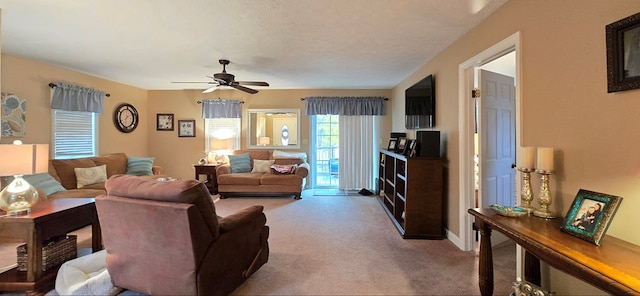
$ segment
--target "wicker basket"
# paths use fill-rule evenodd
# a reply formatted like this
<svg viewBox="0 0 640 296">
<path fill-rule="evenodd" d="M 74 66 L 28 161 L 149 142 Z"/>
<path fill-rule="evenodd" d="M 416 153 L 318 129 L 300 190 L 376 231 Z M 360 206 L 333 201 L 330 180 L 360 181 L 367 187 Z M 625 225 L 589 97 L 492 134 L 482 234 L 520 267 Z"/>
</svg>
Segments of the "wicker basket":
<svg viewBox="0 0 640 296">
<path fill-rule="evenodd" d="M 42 253 L 42 270 L 44 271 L 63 263 L 66 261 L 77 257 L 77 236 L 73 235 L 59 237 L 43 242 Z M 27 271 L 27 245 L 23 244 L 17 247 L 17 266 L 18 271 Z"/>
</svg>

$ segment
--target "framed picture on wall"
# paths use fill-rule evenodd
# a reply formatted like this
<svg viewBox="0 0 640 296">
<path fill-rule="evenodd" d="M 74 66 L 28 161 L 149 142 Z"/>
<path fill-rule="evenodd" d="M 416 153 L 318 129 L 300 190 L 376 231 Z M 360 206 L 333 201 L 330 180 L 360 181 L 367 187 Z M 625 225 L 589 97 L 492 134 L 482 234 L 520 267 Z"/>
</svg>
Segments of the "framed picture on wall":
<svg viewBox="0 0 640 296">
<path fill-rule="evenodd" d="M 157 128 L 155 128 L 159 131 L 173 131 L 174 129 L 174 114 L 170 114 L 164 113 L 166 114 L 157 114 L 156 119 L 157 117 Z"/>
<path fill-rule="evenodd" d="M 177 136 L 182 137 L 195 137 L 195 120 L 178 120 L 178 125 L 179 129 L 178 131 L 179 135 Z"/>
<path fill-rule="evenodd" d="M 606 26 L 607 75 L 608 93 L 640 88 L 640 13 L 638 13 L 617 21 Z"/>
</svg>

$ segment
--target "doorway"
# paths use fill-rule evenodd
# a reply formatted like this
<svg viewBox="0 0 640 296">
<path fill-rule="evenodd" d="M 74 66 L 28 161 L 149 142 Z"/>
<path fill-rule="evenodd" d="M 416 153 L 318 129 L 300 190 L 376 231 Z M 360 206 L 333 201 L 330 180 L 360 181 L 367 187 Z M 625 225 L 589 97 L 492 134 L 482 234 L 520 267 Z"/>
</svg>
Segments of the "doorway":
<svg viewBox="0 0 640 296">
<path fill-rule="evenodd" d="M 338 189 L 339 183 L 339 115 L 313 115 L 311 117 L 313 146 L 315 150 L 311 153 L 313 157 L 311 165 L 312 178 L 312 188 L 322 190 L 321 194 L 326 194 Z"/>
<path fill-rule="evenodd" d="M 476 189 L 482 190 L 482 176 L 476 173 L 476 147 L 474 139 L 478 129 L 475 100 L 470 97 L 476 85 L 476 69 L 489 64 L 510 53 L 514 56 L 512 60 L 515 83 L 517 87 L 515 91 L 515 129 L 513 138 L 508 145 L 515 147 L 520 146 L 520 118 L 521 78 L 518 74 L 521 62 L 519 58 L 520 36 L 518 32 L 459 65 L 459 125 L 460 131 L 459 138 L 460 146 L 459 155 L 460 159 L 459 168 L 459 174 L 460 206 L 459 210 L 460 236 L 456 242 L 461 249 L 469 251 L 474 249 L 475 241 L 475 232 L 473 228 L 473 218 L 467 214 L 467 209 L 476 207 Z M 482 143 L 480 143 L 477 157 L 482 163 Z M 516 183 L 511 194 L 517 196 L 518 187 Z M 482 205 L 482 196 L 478 196 L 479 205 Z M 479 135 L 480 140 L 483 135 Z"/>
</svg>

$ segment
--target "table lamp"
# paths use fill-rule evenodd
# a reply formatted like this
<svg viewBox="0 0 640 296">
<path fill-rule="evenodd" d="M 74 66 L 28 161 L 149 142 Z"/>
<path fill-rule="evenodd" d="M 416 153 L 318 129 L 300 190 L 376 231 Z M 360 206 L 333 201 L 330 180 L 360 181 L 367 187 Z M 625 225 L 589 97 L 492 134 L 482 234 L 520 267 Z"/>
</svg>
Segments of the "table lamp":
<svg viewBox="0 0 640 296">
<path fill-rule="evenodd" d="M 48 144 L 23 144 L 18 140 L 11 144 L 0 145 L 0 176 L 14 175 L 14 179 L 0 192 L 0 209 L 5 211 L 10 215 L 16 215 L 24 213 L 29 213 L 32 205 L 38 202 L 39 198 L 37 190 L 30 184 L 21 177 L 25 174 L 32 174 L 46 172 L 48 171 L 48 155 L 49 151 Z"/>
<path fill-rule="evenodd" d="M 232 145 L 231 144 L 231 138 L 225 139 L 220 139 L 214 138 L 210 140 L 209 151 L 215 154 L 215 163 L 220 164 L 224 163 L 224 156 L 229 153 L 228 151 Z"/>
</svg>

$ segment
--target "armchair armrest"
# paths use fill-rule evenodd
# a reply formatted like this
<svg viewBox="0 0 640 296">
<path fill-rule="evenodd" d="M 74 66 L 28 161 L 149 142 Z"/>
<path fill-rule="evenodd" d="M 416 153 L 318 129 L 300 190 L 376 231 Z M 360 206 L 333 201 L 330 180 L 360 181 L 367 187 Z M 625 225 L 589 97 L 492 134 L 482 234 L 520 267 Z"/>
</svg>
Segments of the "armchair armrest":
<svg viewBox="0 0 640 296">
<path fill-rule="evenodd" d="M 232 214 L 228 216 L 219 218 L 219 224 L 221 233 L 231 231 L 245 224 L 250 223 L 254 221 L 263 214 L 263 206 L 259 205 L 255 205 L 253 206 L 247 207 Z"/>
<path fill-rule="evenodd" d="M 308 163 L 304 162 L 299 164 L 294 173 L 296 174 L 294 175 L 298 175 L 304 178 L 307 177 L 308 174 L 310 169 L 310 165 Z"/>
<path fill-rule="evenodd" d="M 231 172 L 231 168 L 229 164 L 222 164 L 224 165 L 220 165 L 216 166 L 216 175 L 219 176 L 225 174 L 230 174 Z"/>
</svg>

